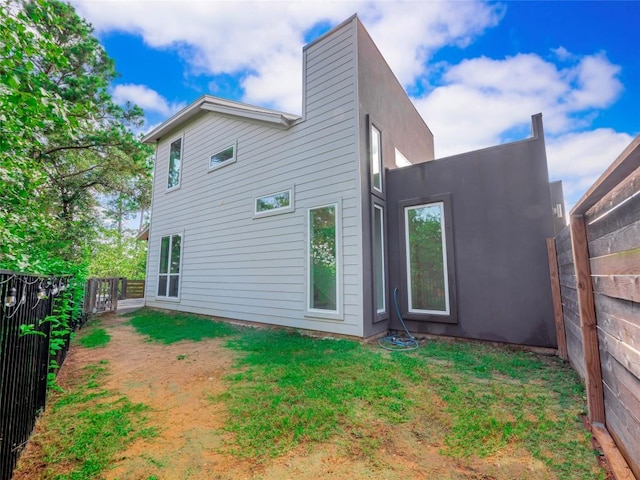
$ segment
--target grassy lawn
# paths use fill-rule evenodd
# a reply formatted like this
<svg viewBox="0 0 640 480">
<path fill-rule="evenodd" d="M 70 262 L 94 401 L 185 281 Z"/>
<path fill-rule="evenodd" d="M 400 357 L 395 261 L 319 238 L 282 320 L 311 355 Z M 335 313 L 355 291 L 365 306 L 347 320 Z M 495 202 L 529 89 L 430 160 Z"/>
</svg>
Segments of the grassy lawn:
<svg viewBox="0 0 640 480">
<path fill-rule="evenodd" d="M 282 330 L 238 327 L 190 315 L 141 310 L 131 315 L 130 324 L 148 341 L 166 345 L 181 341 L 197 342 L 209 338 L 223 338 L 223 346 L 235 352 L 235 364 L 224 377 L 227 387 L 223 394 L 207 395 L 211 406 L 223 403 L 229 414 L 224 428 L 229 436 L 220 453 L 262 462 L 329 442 L 342 448 L 352 457 L 376 463 L 379 452 L 393 444 L 398 432 L 423 446 L 435 446 L 441 455 L 454 459 L 491 459 L 507 451 L 523 452 L 546 465 L 548 471 L 558 479 L 604 478 L 581 420 L 586 408 L 583 388 L 576 374 L 560 359 L 481 344 L 430 340 L 411 352 L 390 352 L 368 344 L 342 339 L 317 338 Z M 145 406 L 133 404 L 124 397 L 114 398 L 100 387 L 106 365 L 91 366 L 83 383 L 55 398 L 52 411 L 57 420 L 49 425 L 52 434 L 36 440 L 44 445 L 48 463 L 63 465 L 67 472 L 72 464 L 75 472 L 46 478 L 94 479 L 107 460 L 133 439 L 155 434 L 145 426 Z M 71 422 L 65 409 L 83 412 L 79 422 L 86 417 L 91 426 L 63 431 L 56 426 Z M 86 443 L 87 436 L 107 438 L 86 452 L 77 446 Z M 82 341 L 105 336 L 88 330 Z M 189 360 L 180 354 L 176 360 Z"/>
</svg>

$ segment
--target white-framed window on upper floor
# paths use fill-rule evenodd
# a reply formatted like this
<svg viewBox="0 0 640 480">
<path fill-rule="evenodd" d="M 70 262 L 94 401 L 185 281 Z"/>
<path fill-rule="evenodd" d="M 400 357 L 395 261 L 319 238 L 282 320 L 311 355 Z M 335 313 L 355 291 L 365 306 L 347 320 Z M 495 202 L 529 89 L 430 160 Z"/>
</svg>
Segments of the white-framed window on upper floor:
<svg viewBox="0 0 640 480">
<path fill-rule="evenodd" d="M 213 154 L 209 158 L 209 171 L 213 171 L 235 162 L 236 158 L 237 142 L 232 143 L 234 144 L 229 145 Z"/>
<path fill-rule="evenodd" d="M 181 274 L 182 246 L 183 234 L 173 234 L 161 237 L 158 282 L 157 296 L 169 299 L 179 299 Z"/>
<path fill-rule="evenodd" d="M 307 310 L 311 315 L 324 316 L 334 316 L 340 314 L 341 270 L 341 255 L 339 203 L 333 203 L 315 207 L 309 208 L 307 218 L 307 243 L 308 247 L 307 270 Z"/>
<path fill-rule="evenodd" d="M 370 150 L 371 184 L 373 189 L 381 193 L 382 193 L 382 136 L 380 131 L 372 123 L 370 126 Z"/>
<path fill-rule="evenodd" d="M 255 198 L 254 205 L 254 217 L 260 217 L 281 214 L 295 211 L 294 210 L 294 191 L 293 187 L 288 189 Z"/>
<path fill-rule="evenodd" d="M 184 135 L 172 141 L 170 145 L 168 168 L 167 190 L 172 190 L 177 188 L 180 186 L 181 178 L 181 167 L 183 152 Z"/>
</svg>

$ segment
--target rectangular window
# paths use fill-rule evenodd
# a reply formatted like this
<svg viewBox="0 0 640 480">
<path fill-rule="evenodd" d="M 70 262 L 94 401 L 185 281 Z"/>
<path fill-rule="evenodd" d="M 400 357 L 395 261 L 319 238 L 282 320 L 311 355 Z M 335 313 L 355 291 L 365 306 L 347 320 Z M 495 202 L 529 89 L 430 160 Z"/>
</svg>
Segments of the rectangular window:
<svg viewBox="0 0 640 480">
<path fill-rule="evenodd" d="M 266 215 L 293 211 L 292 193 L 292 189 L 287 190 L 259 197 L 255 199 L 255 206 L 254 215 Z"/>
<path fill-rule="evenodd" d="M 384 227 L 384 211 L 382 207 L 378 205 L 374 205 L 373 238 L 373 262 L 374 274 L 375 302 L 377 313 L 382 313 L 386 312 L 386 291 L 385 278 Z"/>
<path fill-rule="evenodd" d="M 171 143 L 170 148 L 168 175 L 167 189 L 177 188 L 180 184 L 181 161 L 182 149 L 182 138 L 179 138 Z"/>
<path fill-rule="evenodd" d="M 166 236 L 161 238 L 160 258 L 157 296 L 177 298 L 179 293 L 180 270 L 181 250 L 181 235 L 177 235 Z"/>
<path fill-rule="evenodd" d="M 372 186 L 376 191 L 382 192 L 382 167 L 381 144 L 381 133 L 375 126 L 371 125 L 370 146 L 371 158 Z"/>
<path fill-rule="evenodd" d="M 235 154 L 235 145 L 231 145 L 223 150 L 211 155 L 209 162 L 209 170 L 213 170 L 232 163 L 236 161 Z"/>
<path fill-rule="evenodd" d="M 450 313 L 448 282 L 444 208 L 443 201 L 415 206 L 405 207 L 405 228 L 407 272 L 408 310 L 412 313 L 446 315 Z"/>
<path fill-rule="evenodd" d="M 308 217 L 309 265 L 309 310 L 317 310 L 338 313 L 338 268 L 337 207 L 337 203 L 309 209 Z"/>
</svg>

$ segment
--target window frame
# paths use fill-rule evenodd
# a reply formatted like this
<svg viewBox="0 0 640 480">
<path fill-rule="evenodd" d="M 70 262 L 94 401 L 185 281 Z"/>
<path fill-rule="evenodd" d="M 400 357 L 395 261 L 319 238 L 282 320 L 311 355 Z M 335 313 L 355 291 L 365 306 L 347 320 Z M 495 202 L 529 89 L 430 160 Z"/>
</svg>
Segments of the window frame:
<svg viewBox="0 0 640 480">
<path fill-rule="evenodd" d="M 295 190 L 293 186 L 267 194 L 258 196 L 254 198 L 253 207 L 253 214 L 254 218 L 261 218 L 269 216 L 277 215 L 294 212 L 295 210 Z M 258 200 L 276 195 L 287 192 L 289 195 L 289 205 L 283 207 L 279 207 L 268 210 L 258 211 Z"/>
<path fill-rule="evenodd" d="M 211 172 L 232 164 L 237 161 L 237 145 L 238 143 L 236 139 L 234 142 L 217 151 L 209 156 L 208 161 L 208 172 Z M 211 159 L 216 156 L 226 151 L 231 148 L 233 151 L 233 156 L 229 159 L 215 165 L 211 166 Z"/>
<path fill-rule="evenodd" d="M 156 279 L 157 279 L 155 293 L 156 291 L 156 299 L 159 301 L 180 302 L 181 296 L 184 250 L 184 232 L 175 232 L 166 234 L 160 236 L 160 243 L 158 255 L 158 265 Z M 180 248 L 178 266 L 178 273 L 171 273 L 171 252 L 173 244 L 173 237 L 177 237 L 180 237 Z M 164 238 L 169 238 L 169 246 L 167 260 L 167 273 L 161 273 L 162 265 L 162 243 Z M 168 295 L 170 287 L 170 281 L 172 276 L 178 276 L 178 287 L 177 296 L 173 297 Z M 165 295 L 159 295 L 160 277 L 165 275 L 167 279 L 165 291 Z"/>
<path fill-rule="evenodd" d="M 379 203 L 373 202 L 372 207 L 372 231 L 371 248 L 372 254 L 371 258 L 372 264 L 372 281 L 373 303 L 373 309 L 376 315 L 376 321 L 380 321 L 388 318 L 388 309 L 389 305 L 387 288 L 388 282 L 387 275 L 388 273 L 386 247 L 387 247 L 385 235 L 386 231 L 386 206 Z M 376 211 L 380 211 L 381 227 L 380 236 L 381 234 L 381 252 L 382 256 L 381 260 L 382 276 L 383 308 L 379 309 L 377 303 L 376 264 L 375 237 L 376 233 L 375 228 L 375 221 Z"/>
<path fill-rule="evenodd" d="M 411 199 L 397 203 L 398 217 L 401 221 L 402 237 L 399 246 L 401 257 L 400 263 L 402 283 L 405 291 L 400 299 L 404 319 L 438 323 L 457 324 L 458 322 L 454 240 L 451 194 L 441 194 Z M 443 223 L 444 251 L 446 262 L 446 269 L 447 281 L 446 285 L 449 310 L 446 314 L 440 311 L 409 310 L 410 280 L 407 231 L 408 227 L 405 209 L 409 207 L 417 207 L 435 203 L 441 203 L 443 207 Z"/>
<path fill-rule="evenodd" d="M 184 132 L 178 136 L 174 137 L 169 143 L 169 153 L 167 175 L 166 192 L 170 192 L 178 189 L 181 187 L 182 173 L 184 154 Z M 178 176 L 177 185 L 169 186 L 170 177 L 171 171 L 171 147 L 176 141 L 180 140 L 180 151 L 178 172 Z"/>
<path fill-rule="evenodd" d="M 306 271 L 305 280 L 305 293 L 306 297 L 305 301 L 306 317 L 334 320 L 343 320 L 344 316 L 343 311 L 343 280 L 342 276 L 343 268 L 342 259 L 343 255 L 342 234 L 342 202 L 338 200 L 317 205 L 307 208 L 306 214 L 305 253 L 306 257 L 305 262 Z M 312 304 L 311 297 L 313 293 L 313 287 L 311 283 L 312 266 L 311 247 L 311 212 L 320 209 L 334 206 L 335 212 L 335 229 L 336 271 L 335 275 L 336 287 L 336 310 L 329 310 L 312 308 Z"/>
<path fill-rule="evenodd" d="M 382 150 L 383 143 L 382 140 L 382 130 L 378 128 L 374 122 L 369 121 L 369 142 L 368 149 L 369 155 L 370 183 L 372 192 L 382 196 L 384 192 L 384 164 Z M 374 163 L 373 148 L 374 137 L 373 133 L 374 131 L 378 133 L 377 152 L 378 150 L 377 166 L 379 170 L 379 179 L 380 186 L 376 188 L 375 180 Z"/>
</svg>

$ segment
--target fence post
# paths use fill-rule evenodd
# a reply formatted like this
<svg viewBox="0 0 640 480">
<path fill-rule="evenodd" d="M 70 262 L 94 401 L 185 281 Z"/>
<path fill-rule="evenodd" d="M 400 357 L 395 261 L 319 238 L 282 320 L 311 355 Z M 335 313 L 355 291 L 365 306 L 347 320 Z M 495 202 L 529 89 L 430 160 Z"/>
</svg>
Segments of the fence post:
<svg viewBox="0 0 640 480">
<path fill-rule="evenodd" d="M 568 355 L 565 330 L 560 287 L 556 247 L 555 242 L 555 238 L 546 238 L 547 245 L 553 305 L 558 347 L 558 355 L 564 360 L 568 360 Z"/>
<path fill-rule="evenodd" d="M 585 380 L 590 423 L 605 423 L 604 393 L 603 389 L 598 337 L 597 331 L 594 299 L 585 222 L 583 215 L 570 215 L 570 228 L 574 262 L 576 273 L 576 284 L 583 344 L 586 375 Z"/>
</svg>

